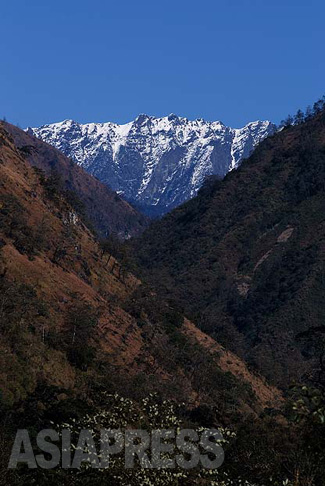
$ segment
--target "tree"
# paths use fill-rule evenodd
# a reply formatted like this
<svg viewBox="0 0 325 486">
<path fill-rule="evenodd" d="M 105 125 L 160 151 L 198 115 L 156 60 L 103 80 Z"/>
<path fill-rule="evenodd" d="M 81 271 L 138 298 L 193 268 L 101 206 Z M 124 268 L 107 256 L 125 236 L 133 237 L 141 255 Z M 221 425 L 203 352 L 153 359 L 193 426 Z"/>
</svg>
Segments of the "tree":
<svg viewBox="0 0 325 486">
<path fill-rule="evenodd" d="M 308 120 L 312 118 L 313 114 L 313 110 L 311 106 L 309 104 L 306 109 L 305 115 L 305 119 Z"/>
<path fill-rule="evenodd" d="M 46 194 L 49 199 L 54 199 L 58 197 L 62 192 L 63 184 L 61 175 L 55 170 L 52 170 L 51 174 L 48 178 L 43 181 L 43 185 L 45 189 Z"/>
<path fill-rule="evenodd" d="M 288 115 L 283 121 L 282 119 L 280 126 L 283 127 L 288 127 L 292 125 L 294 120 L 293 121 L 293 117 L 290 115 Z"/>
<path fill-rule="evenodd" d="M 89 343 L 92 334 L 98 322 L 98 318 L 97 314 L 90 304 L 82 301 L 79 304 L 69 310 L 66 322 L 67 328 L 67 338 L 68 342 L 67 355 L 69 362 L 85 372 L 95 357 L 95 350 Z"/>
<path fill-rule="evenodd" d="M 299 109 L 296 114 L 294 118 L 294 123 L 298 125 L 303 123 L 305 119 L 304 113 Z"/>
<path fill-rule="evenodd" d="M 315 115 L 316 115 L 321 112 L 324 108 L 324 99 L 319 99 L 321 100 L 316 101 L 313 106 L 313 111 Z"/>
</svg>

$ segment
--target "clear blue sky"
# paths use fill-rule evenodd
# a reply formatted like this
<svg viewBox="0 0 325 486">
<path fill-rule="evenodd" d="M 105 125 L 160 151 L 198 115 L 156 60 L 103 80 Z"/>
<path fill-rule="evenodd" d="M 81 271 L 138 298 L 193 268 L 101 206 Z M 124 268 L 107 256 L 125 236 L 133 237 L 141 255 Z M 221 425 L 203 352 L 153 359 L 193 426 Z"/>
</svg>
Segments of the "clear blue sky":
<svg viewBox="0 0 325 486">
<path fill-rule="evenodd" d="M 140 113 L 161 116 L 172 112 L 190 118 L 201 117 L 210 120 L 218 119 L 236 128 L 254 119 L 270 119 L 276 122 L 299 107 L 304 107 L 325 93 L 325 4 L 324 0 L 155 0 L 12 0 L 1 3 L 0 22 L 0 117 L 6 116 L 9 121 L 25 126 L 34 126 L 70 118 L 81 122 L 94 121 L 114 121 L 121 123 L 129 121 Z"/>
</svg>

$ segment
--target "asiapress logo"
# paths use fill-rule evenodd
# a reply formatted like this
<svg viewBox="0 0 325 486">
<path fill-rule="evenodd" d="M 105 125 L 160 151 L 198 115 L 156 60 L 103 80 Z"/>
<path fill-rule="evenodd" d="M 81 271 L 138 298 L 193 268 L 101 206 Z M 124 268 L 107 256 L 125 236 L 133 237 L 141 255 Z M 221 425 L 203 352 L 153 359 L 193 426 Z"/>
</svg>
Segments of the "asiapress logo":
<svg viewBox="0 0 325 486">
<path fill-rule="evenodd" d="M 52 469 L 59 466 L 65 469 L 80 469 L 85 462 L 89 468 L 104 469 L 108 468 L 115 455 L 123 458 L 125 468 L 133 468 L 138 465 L 143 468 L 158 469 L 171 469 L 175 468 L 190 469 L 199 466 L 208 469 L 218 469 L 224 461 L 224 452 L 222 446 L 224 439 L 220 430 L 216 429 L 205 429 L 200 432 L 192 429 L 158 429 L 150 431 L 137 429 L 123 430 L 101 429 L 98 441 L 93 430 L 83 429 L 72 443 L 71 430 L 63 429 L 59 432 L 53 429 L 45 429 L 39 432 L 33 444 L 31 440 L 27 429 L 22 429 L 17 431 L 8 466 L 12 470 L 22 463 L 33 469 L 37 468 Z"/>
</svg>

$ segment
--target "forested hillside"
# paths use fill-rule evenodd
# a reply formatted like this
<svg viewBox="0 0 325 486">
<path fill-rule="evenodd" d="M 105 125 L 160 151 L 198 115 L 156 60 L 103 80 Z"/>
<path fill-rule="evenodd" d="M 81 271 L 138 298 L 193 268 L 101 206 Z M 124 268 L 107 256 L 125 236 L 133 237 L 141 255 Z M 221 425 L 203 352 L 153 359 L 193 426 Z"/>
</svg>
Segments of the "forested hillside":
<svg viewBox="0 0 325 486">
<path fill-rule="evenodd" d="M 132 254 L 143 276 L 166 298 L 173 299 L 186 315 L 197 323 L 201 328 L 237 354 L 274 383 L 286 389 L 294 381 L 318 377 L 324 372 L 323 357 L 324 352 L 325 238 L 325 122 L 324 102 L 315 103 L 314 113 L 308 112 L 306 118 L 300 110 L 295 119 L 289 117 L 280 132 L 262 142 L 250 158 L 221 181 L 208 180 L 196 198 L 176 209 L 160 221 L 156 222 L 138 239 L 132 243 Z"/>
</svg>

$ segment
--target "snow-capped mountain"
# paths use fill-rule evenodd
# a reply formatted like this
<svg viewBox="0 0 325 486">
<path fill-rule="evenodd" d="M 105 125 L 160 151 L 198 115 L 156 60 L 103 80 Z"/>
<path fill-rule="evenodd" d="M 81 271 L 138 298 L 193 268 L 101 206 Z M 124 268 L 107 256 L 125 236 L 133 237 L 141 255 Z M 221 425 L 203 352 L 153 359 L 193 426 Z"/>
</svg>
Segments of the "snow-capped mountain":
<svg viewBox="0 0 325 486">
<path fill-rule="evenodd" d="M 81 124 L 70 120 L 34 128 L 28 128 L 28 132 L 56 147 L 74 160 L 92 174 L 149 214 L 162 214 L 192 197 L 196 194 L 207 176 L 212 175 L 225 176 L 228 171 L 238 167 L 242 159 L 247 157 L 257 144 L 276 129 L 275 125 L 268 121 L 258 121 L 250 123 L 240 129 L 232 129 L 219 121 L 209 122 L 202 119 L 190 120 L 172 114 L 166 117 L 159 118 L 142 114 L 132 122 L 122 125 L 109 122 Z"/>
</svg>

